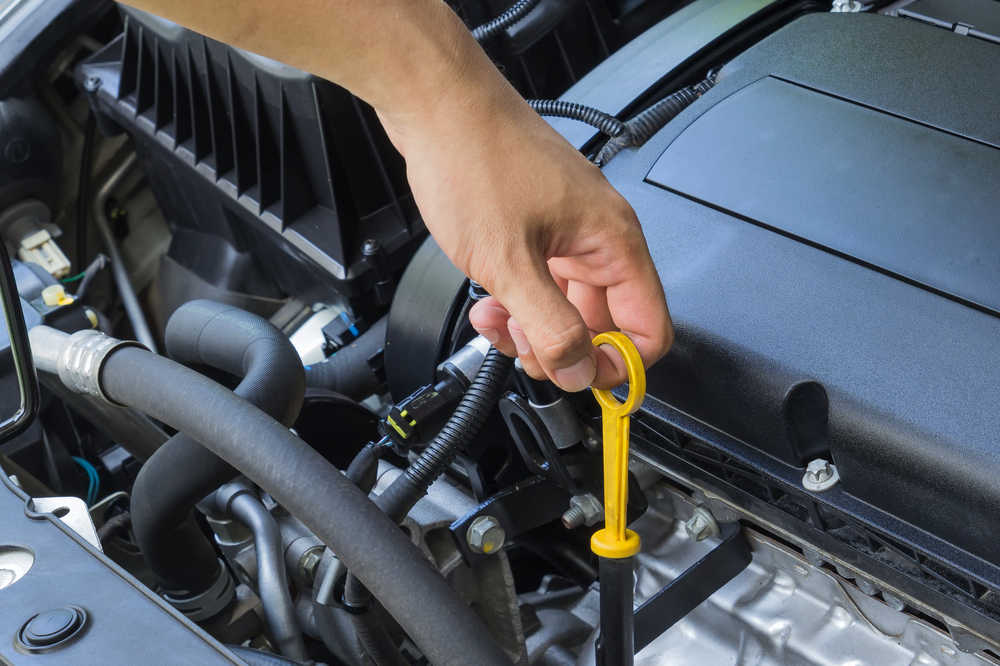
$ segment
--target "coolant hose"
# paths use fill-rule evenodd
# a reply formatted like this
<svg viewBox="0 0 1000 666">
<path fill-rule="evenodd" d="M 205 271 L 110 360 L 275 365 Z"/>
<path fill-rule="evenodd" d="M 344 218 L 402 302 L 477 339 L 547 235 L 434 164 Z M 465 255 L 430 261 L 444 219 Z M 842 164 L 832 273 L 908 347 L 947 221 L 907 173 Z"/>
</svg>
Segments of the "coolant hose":
<svg viewBox="0 0 1000 666">
<path fill-rule="evenodd" d="M 434 666 L 510 666 L 511 660 L 464 600 L 411 540 L 363 493 L 321 455 L 282 425 L 242 398 L 200 374 L 177 363 L 138 348 L 115 344 L 113 340 L 91 330 L 69 336 L 43 325 L 31 330 L 32 354 L 41 370 L 59 373 L 67 384 L 143 412 L 185 433 L 242 472 L 312 531 L 370 589 Z M 95 359 L 60 370 L 65 360 L 80 358 L 76 351 L 95 336 L 101 337 L 89 347 Z"/>
<path fill-rule="evenodd" d="M 384 348 L 387 318 L 383 317 L 368 330 L 351 343 L 342 348 L 327 360 L 306 367 L 306 385 L 311 388 L 320 388 L 339 393 L 355 400 L 361 400 L 378 391 L 381 381 L 367 361 Z"/>
<path fill-rule="evenodd" d="M 215 495 L 220 510 L 236 519 L 250 530 L 254 537 L 257 566 L 257 586 L 269 628 L 283 656 L 302 662 L 309 660 L 286 577 L 286 570 L 280 530 L 275 519 L 250 488 L 239 481 L 224 485 Z"/>
<path fill-rule="evenodd" d="M 193 511 L 195 504 L 220 486 L 239 475 L 236 469 L 181 431 L 165 443 L 142 467 L 134 485 L 131 502 L 133 528 L 138 544 L 158 583 L 172 599 L 190 598 L 211 588 L 218 578 L 220 570 L 216 551 L 197 523 Z M 165 335 L 166 351 L 176 361 L 189 365 L 206 365 L 243 378 L 235 392 L 286 426 L 292 425 L 301 406 L 305 390 L 304 373 L 297 352 L 281 331 L 264 319 L 234 307 L 204 300 L 190 302 L 177 309 L 168 322 Z M 272 451 L 264 456 L 278 455 Z"/>
<path fill-rule="evenodd" d="M 395 524 L 401 523 L 417 501 L 424 496 L 432 483 L 439 478 L 478 432 L 498 401 L 513 364 L 512 360 L 491 347 L 476 376 L 453 414 L 432 442 L 410 466 L 378 497 L 377 504 Z M 404 666 L 406 662 L 378 619 L 378 614 L 372 611 L 371 594 L 350 568 L 345 587 L 345 605 L 353 609 L 351 620 L 361 644 L 377 666 Z"/>
</svg>

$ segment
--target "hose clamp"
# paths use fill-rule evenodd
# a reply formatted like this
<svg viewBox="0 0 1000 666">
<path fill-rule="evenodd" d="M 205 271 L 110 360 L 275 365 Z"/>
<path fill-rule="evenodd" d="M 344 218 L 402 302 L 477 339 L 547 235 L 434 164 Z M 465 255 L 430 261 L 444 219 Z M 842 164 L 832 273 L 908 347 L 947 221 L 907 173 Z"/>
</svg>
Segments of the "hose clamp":
<svg viewBox="0 0 1000 666">
<path fill-rule="evenodd" d="M 108 356 L 115 351 L 124 347 L 148 348 L 137 342 L 119 340 L 94 330 L 84 330 L 72 334 L 64 343 L 59 351 L 57 363 L 59 377 L 67 387 L 76 392 L 89 394 L 103 399 L 112 404 L 122 406 L 106 394 L 101 385 L 101 371 Z"/>
<path fill-rule="evenodd" d="M 197 622 L 213 617 L 225 608 L 235 596 L 235 584 L 232 577 L 221 560 L 219 560 L 220 569 L 217 578 L 209 589 L 199 594 L 184 597 L 185 592 L 175 592 L 160 588 L 159 593 L 165 601 L 192 621 Z"/>
</svg>

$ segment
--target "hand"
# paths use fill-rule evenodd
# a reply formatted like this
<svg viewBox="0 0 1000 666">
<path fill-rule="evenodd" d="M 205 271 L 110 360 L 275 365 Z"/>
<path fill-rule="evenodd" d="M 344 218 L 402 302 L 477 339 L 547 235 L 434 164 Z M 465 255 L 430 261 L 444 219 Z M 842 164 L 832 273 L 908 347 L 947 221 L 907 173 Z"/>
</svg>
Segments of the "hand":
<svg viewBox="0 0 1000 666">
<path fill-rule="evenodd" d="M 469 314 L 472 325 L 504 354 L 520 357 L 527 373 L 538 379 L 548 378 L 567 391 L 579 391 L 591 385 L 609 389 L 627 380 L 625 365 L 616 351 L 595 350 L 590 340 L 601 331 L 622 330 L 634 342 L 647 368 L 663 356 L 673 341 L 673 331 L 664 294 L 634 211 L 596 168 L 532 111 L 484 57 L 488 67 L 456 83 L 436 107 L 433 120 L 381 116 L 391 139 L 406 158 L 409 183 L 428 229 L 455 265 L 486 288 L 493 296 L 478 303 Z"/>
</svg>

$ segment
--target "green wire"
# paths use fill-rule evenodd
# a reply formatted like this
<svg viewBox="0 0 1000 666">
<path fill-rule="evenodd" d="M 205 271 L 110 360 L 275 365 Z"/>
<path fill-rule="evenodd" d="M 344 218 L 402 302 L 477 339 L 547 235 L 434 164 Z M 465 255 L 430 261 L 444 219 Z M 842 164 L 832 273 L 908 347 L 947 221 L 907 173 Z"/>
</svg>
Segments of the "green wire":
<svg viewBox="0 0 1000 666">
<path fill-rule="evenodd" d="M 66 278 L 61 279 L 59 283 L 66 284 L 71 283 L 77 281 L 81 279 L 86 275 L 86 270 L 74 276 Z"/>
</svg>

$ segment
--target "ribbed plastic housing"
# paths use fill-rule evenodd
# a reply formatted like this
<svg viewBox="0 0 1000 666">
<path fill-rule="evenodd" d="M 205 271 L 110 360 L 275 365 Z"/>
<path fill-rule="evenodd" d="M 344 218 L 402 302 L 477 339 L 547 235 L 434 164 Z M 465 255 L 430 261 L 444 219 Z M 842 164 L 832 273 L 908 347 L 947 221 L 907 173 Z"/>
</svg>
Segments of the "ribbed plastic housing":
<svg viewBox="0 0 1000 666">
<path fill-rule="evenodd" d="M 124 34 L 78 67 L 76 80 L 100 115 L 105 132 L 123 129 L 133 137 L 151 185 L 169 223 L 220 237 L 241 253 L 254 247 L 260 237 L 271 239 L 343 294 L 358 295 L 373 280 L 360 248 L 373 237 L 386 249 L 393 269 L 404 264 L 425 232 L 406 183 L 404 162 L 388 140 L 371 108 L 334 84 L 279 63 L 225 45 L 142 12 L 124 8 Z M 303 290 L 268 266 L 276 283 L 289 294 Z"/>
</svg>

